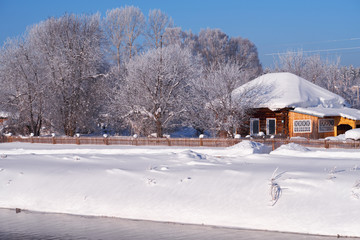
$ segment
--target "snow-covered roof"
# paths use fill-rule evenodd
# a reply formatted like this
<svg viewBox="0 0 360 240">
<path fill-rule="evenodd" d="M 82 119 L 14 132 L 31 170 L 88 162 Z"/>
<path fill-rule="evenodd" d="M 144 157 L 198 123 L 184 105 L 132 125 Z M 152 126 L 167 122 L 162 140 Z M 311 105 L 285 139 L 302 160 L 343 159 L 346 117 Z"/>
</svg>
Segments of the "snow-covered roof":
<svg viewBox="0 0 360 240">
<path fill-rule="evenodd" d="M 316 116 L 321 118 L 326 117 L 340 116 L 346 118 L 354 120 L 360 120 L 360 110 L 346 107 L 338 108 L 326 108 L 319 106 L 320 107 L 305 108 L 299 107 L 294 109 L 293 111 L 299 113 Z"/>
<path fill-rule="evenodd" d="M 292 108 L 300 107 L 304 108 L 321 106 L 327 108 L 341 108 L 345 106 L 349 106 L 346 102 L 344 98 L 306 80 L 298 76 L 291 73 L 283 72 L 285 73 L 271 73 L 263 75 L 241 86 L 233 91 L 233 99 L 240 98 L 245 91 L 254 91 L 256 94 L 256 89 L 260 89 L 256 95 L 260 97 L 256 101 L 257 107 L 266 107 L 273 110 L 289 107 Z"/>
</svg>

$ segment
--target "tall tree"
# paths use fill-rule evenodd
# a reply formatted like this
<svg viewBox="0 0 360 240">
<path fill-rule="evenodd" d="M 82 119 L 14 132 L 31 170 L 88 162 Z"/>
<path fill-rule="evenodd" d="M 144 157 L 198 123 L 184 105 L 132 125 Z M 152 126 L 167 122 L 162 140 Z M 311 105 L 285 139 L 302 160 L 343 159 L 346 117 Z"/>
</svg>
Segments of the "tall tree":
<svg viewBox="0 0 360 240">
<path fill-rule="evenodd" d="M 65 134 L 70 136 L 74 135 L 76 131 L 88 131 L 95 122 L 94 119 L 99 111 L 99 107 L 97 103 L 98 97 L 98 92 L 101 88 L 99 78 L 103 76 L 104 68 L 104 61 L 102 43 L 103 38 L 100 26 L 100 16 L 96 13 L 95 15 L 87 16 L 66 15 L 59 18 L 51 18 L 41 23 L 36 25 L 30 30 L 29 35 L 37 50 L 44 60 L 45 66 L 48 72 L 48 76 L 51 82 L 48 86 L 48 91 L 51 91 L 51 97 L 48 101 L 48 113 L 54 127 L 58 130 L 62 129 Z"/>
<path fill-rule="evenodd" d="M 167 28 L 169 28 L 173 27 L 173 21 L 171 17 L 170 17 L 159 9 L 149 10 L 147 28 L 145 36 L 146 38 L 146 43 L 149 48 L 160 48 L 162 43 L 163 43 L 163 36 Z"/>
<path fill-rule="evenodd" d="M 125 80 L 125 95 L 123 91 L 119 93 L 125 98 L 123 101 L 125 109 L 125 115 L 130 124 L 135 132 L 139 134 L 147 134 L 152 132 L 156 133 L 158 137 L 162 137 L 165 129 L 172 121 L 177 119 L 187 108 L 186 103 L 189 98 L 189 92 L 190 84 L 193 79 L 198 77 L 199 71 L 198 63 L 194 59 L 189 49 L 185 49 L 175 45 L 166 47 L 155 49 L 134 58 L 128 63 L 127 68 L 128 74 Z"/>
<path fill-rule="evenodd" d="M 193 111 L 192 115 L 195 116 L 193 123 L 196 128 L 201 130 L 206 129 L 211 129 L 215 134 L 224 133 L 228 136 L 234 137 L 237 128 L 244 125 L 252 106 L 255 104 L 259 96 L 257 89 L 261 89 L 257 86 L 242 92 L 234 96 L 234 90 L 244 84 L 248 78 L 245 72 L 240 70 L 235 63 L 219 63 L 212 66 L 206 75 L 194 83 L 194 86 L 197 92 L 196 97 L 197 104 L 193 105 Z"/>
<path fill-rule="evenodd" d="M 111 48 L 114 49 L 113 53 L 113 57 L 119 69 L 123 61 L 128 61 L 136 52 L 135 42 L 138 38 L 143 32 L 145 24 L 145 19 L 143 14 L 139 8 L 132 6 L 125 6 L 125 7 L 113 9 L 106 12 L 106 16 L 104 19 L 104 28 L 108 38 L 111 43 Z"/>
<path fill-rule="evenodd" d="M 245 80 L 248 81 L 254 79 L 262 73 L 262 67 L 260 63 L 256 46 L 252 42 L 247 39 L 244 39 L 240 37 L 235 37 L 229 39 L 226 56 L 227 62 L 233 63 L 237 65 L 240 71 L 246 71 L 248 78 Z"/>
<path fill-rule="evenodd" d="M 43 62 L 35 50 L 33 45 L 25 38 L 8 40 L 3 47 L 0 59 L 0 65 L 1 99 L 2 107 L 13 114 L 9 122 L 10 128 L 22 134 L 34 134 L 35 136 L 39 136 L 44 120 L 44 111 L 45 89 L 47 78 L 43 68 Z"/>
<path fill-rule="evenodd" d="M 229 37 L 219 29 L 207 29 L 205 30 L 201 30 L 199 34 L 198 41 L 198 50 L 202 57 L 205 64 L 205 66 L 209 67 L 226 61 L 226 52 L 228 45 Z"/>
</svg>

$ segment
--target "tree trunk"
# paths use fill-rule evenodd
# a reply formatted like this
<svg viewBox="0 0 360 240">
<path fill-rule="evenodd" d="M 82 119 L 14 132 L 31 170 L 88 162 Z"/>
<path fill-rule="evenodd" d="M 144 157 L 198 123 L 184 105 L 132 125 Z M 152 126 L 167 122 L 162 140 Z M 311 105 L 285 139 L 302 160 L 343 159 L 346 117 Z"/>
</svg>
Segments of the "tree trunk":
<svg viewBox="0 0 360 240">
<path fill-rule="evenodd" d="M 162 138 L 163 136 L 163 130 L 162 123 L 159 118 L 158 120 L 157 118 L 156 123 L 156 129 L 157 137 Z"/>
</svg>

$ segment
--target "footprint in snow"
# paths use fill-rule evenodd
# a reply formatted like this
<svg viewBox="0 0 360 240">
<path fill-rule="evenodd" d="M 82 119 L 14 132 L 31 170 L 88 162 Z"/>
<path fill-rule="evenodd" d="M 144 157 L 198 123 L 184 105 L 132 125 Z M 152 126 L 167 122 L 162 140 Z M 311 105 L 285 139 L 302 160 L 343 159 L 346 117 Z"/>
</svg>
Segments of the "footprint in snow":
<svg viewBox="0 0 360 240">
<path fill-rule="evenodd" d="M 357 180 L 352 188 L 352 196 L 357 199 L 360 199 L 360 179 L 358 180 Z"/>
<path fill-rule="evenodd" d="M 156 183 L 156 179 L 151 178 L 147 178 L 147 183 L 150 185 L 155 185 Z"/>
<path fill-rule="evenodd" d="M 193 178 L 190 177 L 186 177 L 188 178 L 182 179 L 181 178 L 180 182 L 187 182 L 191 180 Z"/>
<path fill-rule="evenodd" d="M 160 171 L 165 171 L 169 170 L 169 168 L 164 166 L 160 167 L 156 167 L 158 166 L 154 167 L 149 167 L 149 170 L 152 171 L 157 171 L 155 170 Z"/>
</svg>

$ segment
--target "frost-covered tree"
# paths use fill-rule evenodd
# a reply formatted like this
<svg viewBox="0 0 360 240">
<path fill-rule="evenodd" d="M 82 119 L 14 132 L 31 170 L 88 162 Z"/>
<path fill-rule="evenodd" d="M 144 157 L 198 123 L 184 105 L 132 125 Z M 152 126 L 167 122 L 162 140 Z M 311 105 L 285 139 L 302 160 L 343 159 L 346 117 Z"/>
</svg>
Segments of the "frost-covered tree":
<svg viewBox="0 0 360 240">
<path fill-rule="evenodd" d="M 103 24 L 105 31 L 108 42 L 109 40 L 110 46 L 110 52 L 118 68 L 120 68 L 120 67 L 122 63 L 122 49 L 124 42 L 125 38 L 124 29 L 125 29 L 123 15 L 122 16 L 122 11 L 119 7 L 115 9 L 109 10 L 106 12 L 106 16 L 104 19 Z"/>
<path fill-rule="evenodd" d="M 106 16 L 103 21 L 103 25 L 108 39 L 111 44 L 112 54 L 115 61 L 119 69 L 123 61 L 128 61 L 137 51 L 135 44 L 135 42 L 142 33 L 143 33 L 145 24 L 145 19 L 143 14 L 139 8 L 132 6 L 125 6 L 125 7 L 113 9 L 106 12 Z"/>
<path fill-rule="evenodd" d="M 226 61 L 226 55 L 229 41 L 229 37 L 219 29 L 207 29 L 205 30 L 201 30 L 198 37 L 198 51 L 202 57 L 204 62 L 205 66 L 212 67 L 216 64 Z"/>
<path fill-rule="evenodd" d="M 196 62 L 189 49 L 181 48 L 175 44 L 170 46 L 154 49 L 131 59 L 127 66 L 128 75 L 126 76 L 124 86 L 118 94 L 122 97 L 122 102 L 124 109 L 124 113 L 123 117 L 127 120 L 134 132 L 144 135 L 155 132 L 158 137 L 162 137 L 165 129 L 172 123 L 179 120 L 180 116 L 187 111 L 189 101 L 191 101 L 190 96 L 190 85 L 194 79 L 198 77 L 200 68 L 198 63 Z"/>
<path fill-rule="evenodd" d="M 174 45 L 184 46 L 183 45 L 183 36 L 184 32 L 182 31 L 180 27 L 173 27 L 171 28 L 166 28 L 163 37 L 163 46 Z"/>
<path fill-rule="evenodd" d="M 195 82 L 194 85 L 197 92 L 197 98 L 198 104 L 193 105 L 193 116 L 196 116 L 193 122 L 195 128 L 202 129 L 211 129 L 215 134 L 224 133 L 228 136 L 234 137 L 236 129 L 244 125 L 251 110 L 251 108 L 256 102 L 257 97 L 259 96 L 257 91 L 253 91 L 260 88 L 249 89 L 238 94 L 234 97 L 234 90 L 247 82 L 248 76 L 246 76 L 246 72 L 241 71 L 235 63 L 221 63 L 212 66 L 207 75 Z"/>
<path fill-rule="evenodd" d="M 259 60 L 257 50 L 255 45 L 247 39 L 243 39 L 239 37 L 232 38 L 227 35 L 218 29 L 207 29 L 205 30 L 201 30 L 197 39 L 197 44 L 194 46 L 198 54 L 203 58 L 204 66 L 205 68 L 210 70 L 214 68 L 217 64 L 228 63 L 228 62 L 236 64 L 241 71 L 247 71 L 248 73 L 252 72 L 252 74 L 249 74 L 250 78 L 249 80 L 258 76 L 262 72 L 262 68 Z"/>
<path fill-rule="evenodd" d="M 262 67 L 259 60 L 256 46 L 250 41 L 246 39 L 239 37 L 234 37 L 229 39 L 228 48 L 227 46 L 226 62 L 230 62 L 236 64 L 240 71 L 246 72 L 247 77 L 247 81 L 251 80 L 259 76 L 262 72 Z"/>
<path fill-rule="evenodd" d="M 275 62 L 275 66 L 276 71 L 290 72 L 298 76 L 302 76 L 306 64 L 306 60 L 302 50 L 295 52 L 293 52 L 289 51 L 284 54 L 279 54 L 278 57 L 279 58 L 278 62 Z"/>
<path fill-rule="evenodd" d="M 20 39 L 9 39 L 5 44 L 1 52 L 0 61 L 1 103 L 2 108 L 12 113 L 12 116 L 8 123 L 10 128 L 11 129 L 22 134 L 34 134 L 35 136 L 39 136 L 44 120 L 45 89 L 47 78 L 43 68 L 43 62 L 35 50 L 33 45 L 24 37 Z"/>
<path fill-rule="evenodd" d="M 290 72 L 295 74 L 335 93 L 345 98 L 350 103 L 357 107 L 359 103 L 358 88 L 360 81 L 360 68 L 356 69 L 351 66 L 347 67 L 340 67 L 340 58 L 337 58 L 334 62 L 327 59 L 322 59 L 319 54 L 307 55 L 301 50 L 294 52 L 290 52 L 279 55 L 278 61 L 275 62 L 276 68 L 272 71 L 277 71 Z"/>
<path fill-rule="evenodd" d="M 145 33 L 146 41 L 146 45 L 150 48 L 160 48 L 163 41 L 162 39 L 165 32 L 167 28 L 172 28 L 173 26 L 173 19 L 159 9 L 153 9 L 155 10 L 150 10 L 148 16 L 147 29 Z"/>
<path fill-rule="evenodd" d="M 68 15 L 58 18 L 51 18 L 32 27 L 29 33 L 29 37 L 33 43 L 44 62 L 49 82 L 47 86 L 47 90 L 50 94 L 47 100 L 47 112 L 53 126 L 57 130 L 61 130 L 67 135 L 72 136 L 78 131 L 90 131 L 95 123 L 96 117 L 99 111 L 99 92 L 102 88 L 100 79 L 103 75 L 104 71 L 104 58 L 102 44 L 103 35 L 100 26 L 100 18 L 99 14 L 89 16 L 83 15 L 82 16 Z"/>
<path fill-rule="evenodd" d="M 342 91 L 343 95 L 347 99 L 349 103 L 353 105 L 353 107 L 360 109 L 360 68 L 356 68 L 351 65 L 352 66 L 346 66 L 340 67 L 339 71 L 340 77 L 341 78 L 343 83 L 342 86 Z"/>
</svg>

